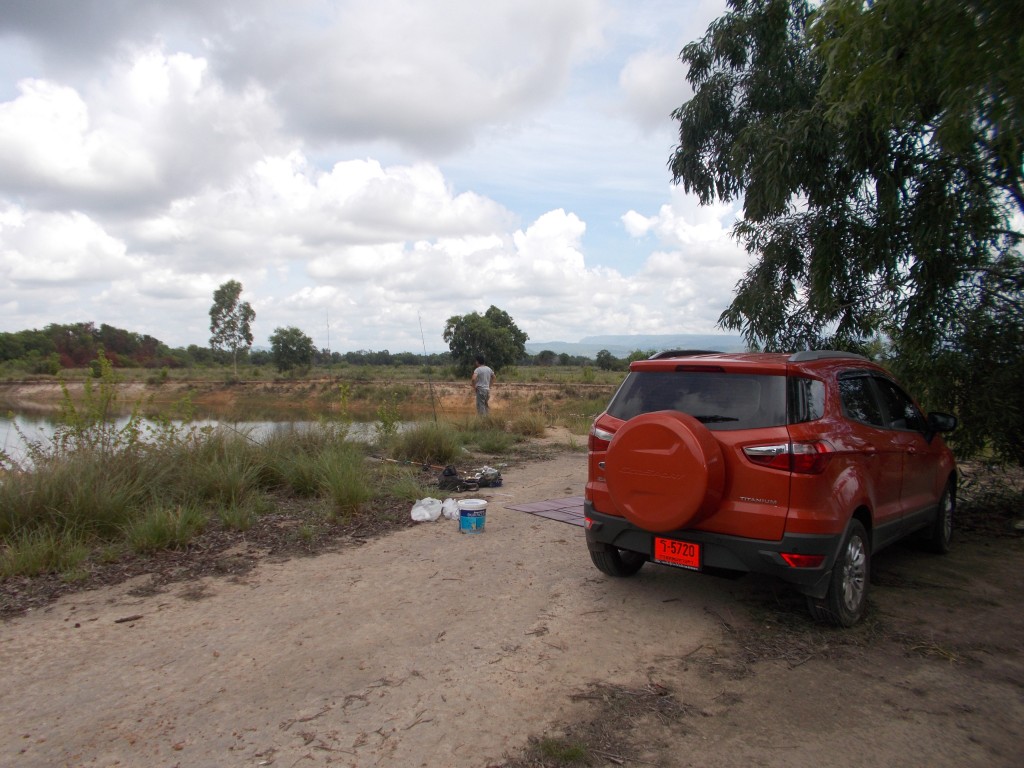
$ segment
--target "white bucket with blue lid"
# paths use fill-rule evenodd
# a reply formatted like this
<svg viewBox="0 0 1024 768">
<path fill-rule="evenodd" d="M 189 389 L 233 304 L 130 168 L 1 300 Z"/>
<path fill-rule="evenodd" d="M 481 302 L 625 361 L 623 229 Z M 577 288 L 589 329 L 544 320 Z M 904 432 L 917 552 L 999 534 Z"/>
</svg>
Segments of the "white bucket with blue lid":
<svg viewBox="0 0 1024 768">
<path fill-rule="evenodd" d="M 460 533 L 474 534 L 484 532 L 486 513 L 487 501 L 482 499 L 463 499 L 458 501 Z"/>
</svg>

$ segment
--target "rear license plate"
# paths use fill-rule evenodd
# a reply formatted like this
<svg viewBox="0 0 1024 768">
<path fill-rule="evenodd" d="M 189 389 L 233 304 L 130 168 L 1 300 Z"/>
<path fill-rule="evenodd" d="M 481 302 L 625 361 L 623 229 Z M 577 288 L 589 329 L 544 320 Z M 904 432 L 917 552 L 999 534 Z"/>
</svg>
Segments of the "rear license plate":
<svg viewBox="0 0 1024 768">
<path fill-rule="evenodd" d="M 694 543 L 655 537 L 654 542 L 654 555 L 653 560 L 658 563 L 695 570 L 701 570 L 701 545 Z"/>
</svg>

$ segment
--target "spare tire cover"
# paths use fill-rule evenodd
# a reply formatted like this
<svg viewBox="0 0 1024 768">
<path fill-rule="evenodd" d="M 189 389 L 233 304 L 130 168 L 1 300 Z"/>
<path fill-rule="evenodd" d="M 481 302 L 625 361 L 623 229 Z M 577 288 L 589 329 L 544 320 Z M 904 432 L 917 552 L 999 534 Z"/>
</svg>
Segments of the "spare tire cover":
<svg viewBox="0 0 1024 768">
<path fill-rule="evenodd" d="M 606 454 L 605 471 L 607 486 L 613 502 L 631 523 L 651 532 L 666 532 L 681 528 L 714 512 L 722 499 L 725 470 L 721 448 L 709 430 L 693 417 L 676 411 L 659 411 L 640 415 L 626 422 L 614 435 Z"/>
</svg>

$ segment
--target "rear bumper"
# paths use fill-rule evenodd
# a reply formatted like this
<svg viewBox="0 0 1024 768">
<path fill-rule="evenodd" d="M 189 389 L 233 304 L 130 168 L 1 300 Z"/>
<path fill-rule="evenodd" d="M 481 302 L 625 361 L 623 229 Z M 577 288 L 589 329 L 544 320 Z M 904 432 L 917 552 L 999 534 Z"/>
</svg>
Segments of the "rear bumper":
<svg viewBox="0 0 1024 768">
<path fill-rule="evenodd" d="M 652 556 L 654 536 L 701 544 L 701 569 L 714 569 L 744 573 L 758 573 L 777 577 L 795 586 L 804 594 L 821 599 L 827 591 L 832 570 L 843 536 L 834 534 L 826 535 L 788 534 L 778 541 L 752 539 L 688 529 L 660 534 L 654 534 L 637 527 L 624 518 L 596 512 L 588 499 L 584 504 L 586 517 L 594 522 L 585 529 L 589 549 L 599 550 L 608 545 L 621 549 Z M 807 555 L 824 555 L 825 559 L 820 567 L 813 568 L 793 568 L 782 559 L 782 553 L 795 553 Z"/>
</svg>

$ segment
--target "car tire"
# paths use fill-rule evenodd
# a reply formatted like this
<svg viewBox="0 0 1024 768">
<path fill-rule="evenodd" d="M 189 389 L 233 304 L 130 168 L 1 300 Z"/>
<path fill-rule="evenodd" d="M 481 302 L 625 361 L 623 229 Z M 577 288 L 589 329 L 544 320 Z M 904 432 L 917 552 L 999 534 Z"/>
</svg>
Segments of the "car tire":
<svg viewBox="0 0 1024 768">
<path fill-rule="evenodd" d="M 860 621 L 866 611 L 868 590 L 870 581 L 870 544 L 865 528 L 859 520 L 853 519 L 849 524 L 833 568 L 828 590 L 823 599 L 808 597 L 808 609 L 816 620 L 844 627 L 851 627 Z"/>
<path fill-rule="evenodd" d="M 949 552 L 951 543 L 954 517 L 956 509 L 956 501 L 955 488 L 951 482 L 945 489 L 939 502 L 937 515 L 935 520 L 929 527 L 927 536 L 924 541 L 924 546 L 928 551 L 939 554 L 945 554 Z"/>
<path fill-rule="evenodd" d="M 619 549 L 611 545 L 606 544 L 595 550 L 591 544 L 590 554 L 594 565 L 605 574 L 615 577 L 628 577 L 636 574 L 648 559 L 646 555 L 626 550 Z"/>
</svg>

